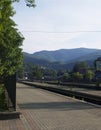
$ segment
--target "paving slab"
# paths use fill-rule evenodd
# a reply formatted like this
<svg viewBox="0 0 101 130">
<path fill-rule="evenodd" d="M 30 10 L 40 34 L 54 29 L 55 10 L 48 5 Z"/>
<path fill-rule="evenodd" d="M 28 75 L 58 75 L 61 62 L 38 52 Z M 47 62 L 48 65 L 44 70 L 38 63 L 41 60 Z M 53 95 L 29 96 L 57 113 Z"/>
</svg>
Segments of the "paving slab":
<svg viewBox="0 0 101 130">
<path fill-rule="evenodd" d="M 27 85 L 21 84 L 17 84 L 17 111 L 19 111 L 22 113 L 19 119 L 3 120 L 0 121 L 0 130 L 101 130 L 101 107 L 99 106 L 95 106 L 82 101 L 61 95 L 37 88 L 31 87 Z"/>
<path fill-rule="evenodd" d="M 26 85 L 18 84 L 17 90 L 18 100 L 18 105 L 23 114 L 24 117 L 30 125 L 30 127 L 34 127 L 31 129 L 46 130 L 101 130 L 101 107 L 96 106 L 74 99 L 58 94 L 54 93 L 44 90 L 37 88 L 31 87 Z"/>
</svg>

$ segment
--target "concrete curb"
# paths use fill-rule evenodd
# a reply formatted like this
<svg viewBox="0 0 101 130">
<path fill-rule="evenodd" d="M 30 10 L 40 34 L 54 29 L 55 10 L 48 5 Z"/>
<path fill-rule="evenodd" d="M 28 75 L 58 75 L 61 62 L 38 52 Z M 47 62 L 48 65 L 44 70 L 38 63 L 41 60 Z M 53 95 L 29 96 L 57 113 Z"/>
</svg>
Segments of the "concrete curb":
<svg viewBox="0 0 101 130">
<path fill-rule="evenodd" d="M 0 112 L 0 120 L 2 120 L 15 119 L 20 118 L 21 113 L 19 112 L 13 111 L 15 112 Z"/>
</svg>

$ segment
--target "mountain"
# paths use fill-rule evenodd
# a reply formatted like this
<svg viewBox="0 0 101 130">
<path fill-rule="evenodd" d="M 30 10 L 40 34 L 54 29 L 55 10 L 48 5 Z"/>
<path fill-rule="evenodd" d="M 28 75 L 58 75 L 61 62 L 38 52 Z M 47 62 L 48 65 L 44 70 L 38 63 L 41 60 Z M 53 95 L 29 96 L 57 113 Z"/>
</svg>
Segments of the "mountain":
<svg viewBox="0 0 101 130">
<path fill-rule="evenodd" d="M 73 66 L 76 63 L 74 62 L 83 61 L 87 61 L 90 66 L 93 66 L 94 62 L 94 60 L 95 60 L 99 57 L 101 57 L 101 51 L 100 49 L 96 49 L 80 48 L 77 48 L 73 49 L 62 49 L 54 51 L 44 51 L 36 52 L 32 54 L 26 53 L 25 52 L 23 53 L 24 57 L 24 62 L 27 63 L 31 63 L 38 64 L 42 66 L 49 67 L 47 68 L 60 69 L 69 69 L 71 70 Z"/>
<path fill-rule="evenodd" d="M 24 63 L 32 63 L 41 65 L 46 66 L 48 66 L 49 62 L 46 60 L 42 59 L 38 59 L 34 57 L 32 56 L 34 55 L 24 52 L 23 51 Z"/>
<path fill-rule="evenodd" d="M 88 54 L 93 53 L 97 51 L 97 49 L 93 49 L 81 48 L 78 48 L 74 49 L 64 49 L 53 51 L 42 51 L 34 53 L 33 56 L 34 58 L 41 59 L 53 62 L 64 62 L 64 63 L 69 61 L 72 60 L 79 58 L 79 57 L 84 56 Z"/>
</svg>

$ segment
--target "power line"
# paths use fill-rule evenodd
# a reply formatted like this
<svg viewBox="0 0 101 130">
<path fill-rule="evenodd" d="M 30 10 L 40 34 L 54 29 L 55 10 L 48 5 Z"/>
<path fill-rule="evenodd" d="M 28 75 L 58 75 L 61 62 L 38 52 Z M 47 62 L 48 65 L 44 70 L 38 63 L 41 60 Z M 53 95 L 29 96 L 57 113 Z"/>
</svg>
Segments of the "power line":
<svg viewBox="0 0 101 130">
<path fill-rule="evenodd" d="M 57 31 L 59 32 L 47 31 L 41 31 L 27 30 L 23 30 L 19 32 L 24 32 L 28 33 L 26 32 L 31 33 L 48 33 L 52 34 L 50 33 L 54 34 L 58 34 L 56 33 L 60 34 L 73 33 L 101 33 L 101 30 L 97 30 L 89 31 L 91 30 L 87 31 L 71 31 L 61 32 Z"/>
</svg>

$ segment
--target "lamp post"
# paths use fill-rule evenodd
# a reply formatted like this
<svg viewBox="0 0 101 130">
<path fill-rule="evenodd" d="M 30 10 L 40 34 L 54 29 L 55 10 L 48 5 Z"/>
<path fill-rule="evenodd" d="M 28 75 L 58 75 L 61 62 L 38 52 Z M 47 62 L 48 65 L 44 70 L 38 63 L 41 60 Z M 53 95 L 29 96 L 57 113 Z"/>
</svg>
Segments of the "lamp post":
<svg viewBox="0 0 101 130">
<path fill-rule="evenodd" d="M 101 57 L 100 57 L 96 60 L 95 61 L 95 74 L 96 82 L 96 86 L 98 89 L 100 84 L 101 78 Z"/>
</svg>

